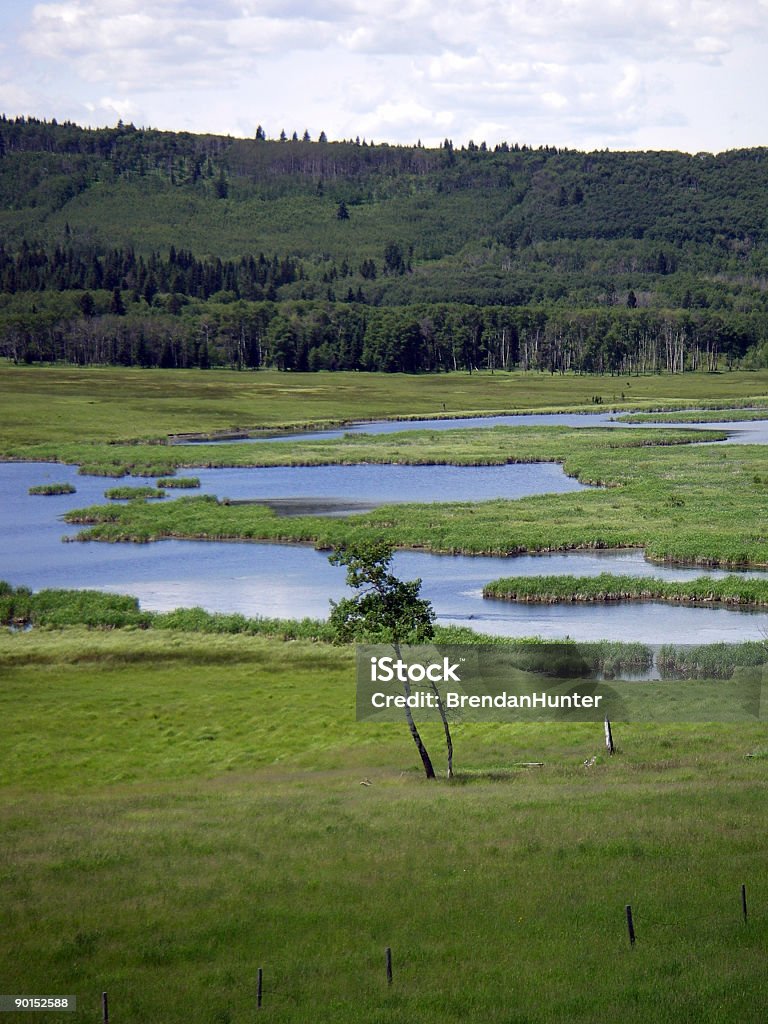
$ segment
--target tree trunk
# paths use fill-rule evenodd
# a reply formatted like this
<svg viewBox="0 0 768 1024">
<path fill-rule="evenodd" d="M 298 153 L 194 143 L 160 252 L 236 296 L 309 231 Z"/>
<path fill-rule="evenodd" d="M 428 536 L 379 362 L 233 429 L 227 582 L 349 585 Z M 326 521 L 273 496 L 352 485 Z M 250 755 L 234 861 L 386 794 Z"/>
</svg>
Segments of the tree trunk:
<svg viewBox="0 0 768 1024">
<path fill-rule="evenodd" d="M 432 779 L 436 777 L 433 765 L 429 754 L 424 744 L 413 718 L 410 707 L 406 703 L 405 712 L 406 719 L 410 732 L 421 758 L 427 779 Z M 403 681 L 403 690 L 407 699 L 411 696 L 411 691 L 410 684 L 407 679 Z M 398 642 L 393 644 L 398 660 L 402 659 L 401 658 L 400 646 Z"/>
<path fill-rule="evenodd" d="M 416 745 L 424 767 L 425 773 L 427 779 L 433 779 L 436 777 L 430 756 L 421 738 L 420 734 L 414 721 L 412 715 L 410 708 L 406 705 L 405 712 L 406 718 L 411 735 Z M 407 697 L 411 694 L 409 683 L 404 683 L 404 691 Z"/>
<path fill-rule="evenodd" d="M 447 759 L 447 778 L 453 778 L 453 747 L 450 729 L 444 705 L 436 683 L 432 682 L 431 687 L 437 698 L 437 704 L 443 726 L 446 741 Z"/>
<path fill-rule="evenodd" d="M 429 778 L 435 777 L 432 761 L 419 731 L 416 727 L 416 723 L 412 714 L 410 708 L 406 708 L 406 721 L 416 744 L 416 749 L 418 750 L 421 761 L 424 766 L 424 774 Z M 411 687 L 406 684 L 406 692 L 409 697 L 411 694 Z"/>
</svg>

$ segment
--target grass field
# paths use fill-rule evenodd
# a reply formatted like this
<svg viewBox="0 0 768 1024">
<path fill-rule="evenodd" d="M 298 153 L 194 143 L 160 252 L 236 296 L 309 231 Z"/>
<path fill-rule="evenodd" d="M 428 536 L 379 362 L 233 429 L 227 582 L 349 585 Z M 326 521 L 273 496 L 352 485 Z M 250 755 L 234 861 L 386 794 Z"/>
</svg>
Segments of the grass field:
<svg viewBox="0 0 768 1024">
<path fill-rule="evenodd" d="M 353 724 L 352 654 L 330 647 L 236 638 L 72 631 L 0 636 L 5 753 L 2 762 L 2 980 L 7 991 L 76 993 L 82 1018 L 98 1020 L 100 991 L 109 991 L 112 1020 L 225 1023 L 253 1019 L 256 969 L 265 969 L 264 1018 L 279 1022 L 591 1022 L 609 1005 L 612 1016 L 631 1022 L 762 1022 L 768 993 L 763 954 L 768 933 L 768 883 L 764 853 L 766 736 L 762 726 L 617 726 L 618 756 L 583 766 L 602 746 L 601 725 L 465 726 L 456 729 L 459 777 L 452 784 L 421 781 L 405 727 Z M 632 903 L 638 940 L 631 950 L 624 923 L 624 904 Z M 393 948 L 394 985 L 386 987 L 383 947 Z M 740 884 L 747 883 L 751 917 L 741 921 Z M 68 1015 L 30 1015 L 32 1020 L 69 1020 Z M 514 768 L 527 761 L 544 761 L 541 769 Z"/>
<path fill-rule="evenodd" d="M 149 371 L 138 369 L 12 366 L 0 365 L 0 431 L 3 447 L 51 441 L 107 441 L 161 438 L 173 433 L 297 425 L 384 418 L 579 408 L 593 412 L 614 404 L 628 409 L 740 402 L 768 397 L 768 371 L 655 375 L 640 377 L 553 376 L 536 373 L 485 373 L 418 376 L 348 372 L 303 374 L 299 373 L 175 370 Z M 592 404 L 597 395 L 605 406 Z"/>
<path fill-rule="evenodd" d="M 766 724 L 613 725 L 618 755 L 605 757 L 601 724 L 459 725 L 454 728 L 457 777 L 426 783 L 404 724 L 354 723 L 354 652 L 317 642 L 174 630 L 172 614 L 149 628 L 0 630 L 0 880 L 0 992 L 77 995 L 80 1020 L 99 1021 L 101 991 L 108 991 L 112 1024 L 235 1024 L 261 1018 L 285 1024 L 590 1024 L 608 1018 L 635 1024 L 764 1024 L 767 1009 Z M 767 373 L 620 379 L 461 375 L 430 378 L 6 368 L 0 370 L 0 443 L 3 455 L 82 461 L 120 473 L 155 459 L 156 476 L 183 467 L 182 459 L 432 461 L 557 460 L 582 480 L 609 485 L 605 489 L 508 503 L 391 507 L 349 521 L 275 519 L 266 509 L 196 500 L 111 507 L 103 534 L 275 536 L 331 543 L 356 534 L 451 550 L 631 543 L 663 557 L 767 562 L 768 468 L 763 447 L 641 446 L 637 434 L 547 430 L 480 431 L 283 446 L 177 448 L 107 443 L 190 431 L 415 414 L 566 407 L 633 392 L 624 405 L 748 403 L 768 393 Z M 442 764 L 440 731 L 429 724 L 423 731 L 438 766 Z M 624 920 L 626 903 L 632 905 L 638 942 L 630 948 Z M 72 1014 L 31 1013 L 28 1021 L 72 1022 Z M 257 968 L 264 969 L 264 1007 L 255 1011 Z M 386 986 L 383 950 L 393 948 L 394 981 Z M 74 609 L 54 596 L 46 604 L 51 617 Z M 748 886 L 749 919 L 741 918 L 740 885 Z M 189 611 L 174 621 L 202 628 L 199 614 Z"/>
</svg>

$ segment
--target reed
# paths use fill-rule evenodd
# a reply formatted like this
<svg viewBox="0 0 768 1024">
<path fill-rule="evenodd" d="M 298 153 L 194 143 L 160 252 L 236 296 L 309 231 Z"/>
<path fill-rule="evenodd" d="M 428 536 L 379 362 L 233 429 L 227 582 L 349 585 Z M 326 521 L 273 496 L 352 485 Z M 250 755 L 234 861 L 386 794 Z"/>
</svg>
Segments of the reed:
<svg viewBox="0 0 768 1024">
<path fill-rule="evenodd" d="M 705 576 L 695 580 L 670 582 L 659 579 L 602 573 L 596 576 L 578 577 L 569 575 L 557 576 L 526 576 L 501 578 L 486 585 L 483 590 L 483 597 L 526 603 L 603 602 L 648 600 L 698 604 L 719 604 L 729 608 L 749 608 L 768 605 L 768 580 L 748 578 L 732 575 L 718 580 Z"/>
<path fill-rule="evenodd" d="M 76 489 L 71 483 L 65 482 L 63 483 L 53 483 L 33 486 L 28 489 L 29 495 L 63 495 L 76 493 Z"/>
</svg>

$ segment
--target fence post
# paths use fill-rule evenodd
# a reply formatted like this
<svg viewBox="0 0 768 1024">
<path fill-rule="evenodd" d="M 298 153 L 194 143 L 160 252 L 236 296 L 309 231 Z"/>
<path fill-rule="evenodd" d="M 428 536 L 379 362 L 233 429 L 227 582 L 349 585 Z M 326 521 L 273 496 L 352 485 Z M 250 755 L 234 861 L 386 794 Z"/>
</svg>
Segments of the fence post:
<svg viewBox="0 0 768 1024">
<path fill-rule="evenodd" d="M 390 947 L 386 947 L 385 953 L 387 982 L 390 986 L 393 982 L 392 963 L 392 952 Z"/>
<path fill-rule="evenodd" d="M 615 752 L 615 748 L 612 735 L 611 725 L 609 720 L 606 716 L 604 723 L 605 743 L 607 751 L 612 756 Z"/>
<path fill-rule="evenodd" d="M 106 991 L 102 991 L 102 1020 L 103 1024 L 109 1024 L 108 995 Z"/>
<path fill-rule="evenodd" d="M 631 905 L 627 904 L 626 907 L 626 916 L 629 939 L 631 947 L 635 945 L 635 932 L 633 922 L 632 910 Z"/>
<path fill-rule="evenodd" d="M 745 884 L 741 884 L 741 897 L 742 913 L 744 922 L 746 923 L 748 916 L 747 909 L 746 886 Z"/>
<path fill-rule="evenodd" d="M 257 974 L 257 1009 L 262 1008 L 263 984 L 263 969 L 259 966 Z"/>
</svg>

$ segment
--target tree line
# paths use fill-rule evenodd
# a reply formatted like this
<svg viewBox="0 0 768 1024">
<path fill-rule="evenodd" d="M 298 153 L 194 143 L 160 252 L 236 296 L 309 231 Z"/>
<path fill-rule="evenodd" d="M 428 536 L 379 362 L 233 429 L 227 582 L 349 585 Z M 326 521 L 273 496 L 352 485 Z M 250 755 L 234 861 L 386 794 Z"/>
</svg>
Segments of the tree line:
<svg viewBox="0 0 768 1024">
<path fill-rule="evenodd" d="M 65 314 L 58 311 L 0 311 L 0 354 L 18 363 L 57 362 L 171 368 L 227 367 L 241 370 L 271 368 L 286 371 L 352 370 L 413 373 L 519 369 L 532 371 L 619 374 L 713 370 L 742 363 L 756 365 L 768 355 L 768 326 L 763 315 L 755 313 L 725 313 L 706 310 L 654 310 L 625 307 L 571 310 L 554 307 L 478 307 L 455 304 L 433 304 L 375 308 L 356 303 L 239 301 L 193 304 L 179 315 L 155 309 L 140 312 L 89 314 L 75 307 Z M 103 303 L 109 299 L 108 291 L 99 296 Z"/>
<path fill-rule="evenodd" d="M 151 305 L 158 292 L 205 299 L 223 290 L 236 298 L 254 299 L 277 298 L 276 289 L 305 277 L 302 261 L 289 256 L 246 255 L 237 260 L 223 260 L 219 258 L 198 259 L 189 251 L 171 245 L 167 258 L 154 251 L 146 258 L 131 248 L 113 248 L 102 255 L 94 249 L 56 245 L 51 252 L 44 246 L 23 240 L 18 252 L 8 251 L 0 242 L 0 292 L 11 295 L 23 292 L 90 290 L 129 291 L 134 302 L 142 298 Z"/>
</svg>

